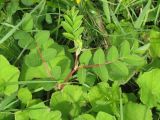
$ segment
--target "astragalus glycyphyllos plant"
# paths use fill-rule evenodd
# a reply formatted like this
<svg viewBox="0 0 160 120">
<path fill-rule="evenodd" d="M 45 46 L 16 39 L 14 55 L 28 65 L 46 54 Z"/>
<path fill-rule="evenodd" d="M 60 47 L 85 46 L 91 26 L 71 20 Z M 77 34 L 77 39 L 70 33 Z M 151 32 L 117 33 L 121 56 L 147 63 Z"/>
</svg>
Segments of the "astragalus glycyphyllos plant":
<svg viewBox="0 0 160 120">
<path fill-rule="evenodd" d="M 160 34 L 158 26 L 159 11 L 159 2 L 155 1 L 140 1 L 130 0 L 126 1 L 102 0 L 99 1 L 85 0 L 16 0 L 6 1 L 2 0 L 0 3 L 1 16 L 0 21 L 0 95 L 0 120 L 78 120 L 155 120 L 159 119 L 159 103 L 160 95 L 159 90 L 160 58 L 159 44 Z"/>
</svg>

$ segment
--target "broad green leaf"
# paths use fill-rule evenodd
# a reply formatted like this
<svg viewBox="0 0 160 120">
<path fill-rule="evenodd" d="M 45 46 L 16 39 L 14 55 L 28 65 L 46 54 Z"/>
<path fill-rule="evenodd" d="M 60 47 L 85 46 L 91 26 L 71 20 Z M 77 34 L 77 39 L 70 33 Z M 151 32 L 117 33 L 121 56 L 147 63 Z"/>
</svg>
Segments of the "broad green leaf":
<svg viewBox="0 0 160 120">
<path fill-rule="evenodd" d="M 88 65 L 90 60 L 92 56 L 92 54 L 90 50 L 87 50 L 83 52 L 80 56 L 79 60 L 81 64 L 83 64 Z"/>
<path fill-rule="evenodd" d="M 96 117 L 96 120 L 115 120 L 117 119 L 113 116 L 107 113 L 103 112 L 100 111 L 100 113 L 99 111 Z"/>
<path fill-rule="evenodd" d="M 69 112 L 73 109 L 73 105 L 69 102 L 70 100 L 69 96 L 66 96 L 68 95 L 62 92 L 58 91 L 59 92 L 54 92 L 51 97 L 50 101 L 50 105 L 51 109 L 56 110 L 57 110 L 61 111 L 63 118 L 65 115 L 65 117 L 69 115 Z"/>
<path fill-rule="evenodd" d="M 50 111 L 50 109 L 46 106 L 44 106 L 46 105 L 42 102 L 39 103 L 29 107 L 28 110 L 29 108 L 28 114 L 30 119 L 39 120 L 44 120 L 48 115 Z M 41 114 L 42 113 L 44 114 Z"/>
<path fill-rule="evenodd" d="M 59 111 L 50 111 L 50 110 L 46 105 L 45 107 L 44 103 L 36 103 L 38 104 L 32 103 L 34 105 L 31 105 L 31 106 L 26 109 L 28 110 L 18 111 L 15 113 L 15 120 L 32 120 L 30 119 L 37 120 L 45 120 L 43 119 L 48 120 L 62 120 L 61 117 L 61 112 Z M 35 102 L 37 101 L 32 101 Z"/>
<path fill-rule="evenodd" d="M 31 99 L 32 101 L 32 94 L 29 90 L 28 88 L 20 88 L 18 92 L 18 97 L 22 103 L 27 104 Z"/>
<path fill-rule="evenodd" d="M 45 19 L 48 24 L 51 24 L 52 22 L 52 18 L 50 14 L 46 14 L 46 18 Z"/>
<path fill-rule="evenodd" d="M 6 9 L 7 11 L 7 15 L 10 16 L 11 16 L 18 10 L 19 6 L 19 2 L 16 0 L 12 1 L 10 1 L 7 5 Z M 0 4 L 4 4 L 2 3 L 0 2 Z"/>
<path fill-rule="evenodd" d="M 10 64 L 6 58 L 4 56 L 0 55 L 0 69 L 1 67 L 0 72 L 0 94 L 10 95 L 18 90 L 18 80 L 20 72 L 19 72 L 18 68 L 15 67 L 11 65 Z"/>
<path fill-rule="evenodd" d="M 94 54 L 93 59 L 93 63 L 95 64 L 99 64 L 99 67 L 93 68 L 94 71 L 99 77 L 102 81 L 108 81 L 108 71 L 105 65 L 106 62 L 105 59 L 105 55 L 102 49 L 98 49 Z M 102 65 L 103 63 L 104 65 Z"/>
<path fill-rule="evenodd" d="M 42 52 L 42 56 L 46 62 L 50 61 L 50 60 L 54 59 L 57 54 L 57 53 L 56 49 L 50 48 L 46 49 L 45 48 Z"/>
<path fill-rule="evenodd" d="M 18 44 L 21 48 L 25 48 L 26 50 L 26 48 L 31 49 L 35 47 L 35 42 L 31 35 L 28 33 L 24 31 L 18 31 L 14 34 L 14 38 L 17 39 L 18 39 Z"/>
<path fill-rule="evenodd" d="M 23 19 L 25 19 L 23 23 L 22 24 L 22 29 L 26 31 L 31 31 L 33 28 L 34 23 L 33 22 L 33 18 L 31 14 L 27 13 L 25 14 Z"/>
<path fill-rule="evenodd" d="M 35 50 L 31 52 L 27 55 L 26 54 L 25 60 L 25 64 L 28 66 L 33 67 L 40 66 L 42 64 L 42 60 L 41 60 L 40 56 L 36 50 Z"/>
<path fill-rule="evenodd" d="M 21 1 L 24 5 L 29 6 L 33 5 L 35 0 L 21 0 Z"/>
<path fill-rule="evenodd" d="M 152 113 L 150 109 L 149 109 L 144 105 L 130 102 L 126 104 L 125 104 L 123 108 L 123 112 L 124 120 L 152 120 Z"/>
<path fill-rule="evenodd" d="M 48 63 L 48 70 L 49 68 L 51 72 L 53 67 L 54 68 L 56 66 L 60 66 L 61 68 L 61 75 L 59 79 L 60 80 L 64 80 L 71 70 L 70 63 L 71 65 L 71 61 L 65 54 L 64 48 L 60 45 L 59 45 L 56 43 L 50 43 L 49 47 L 55 49 L 56 49 L 57 53 L 57 54 L 55 58 L 50 60 Z M 31 60 L 33 60 L 28 62 L 33 62 L 34 65 L 38 65 L 35 67 L 33 67 L 25 65 L 23 67 L 23 71 L 21 73 L 21 80 L 31 80 L 35 78 L 48 78 L 49 76 L 49 75 L 47 71 L 45 67 L 44 69 L 44 64 L 40 64 L 40 65 L 36 63 L 34 63 L 35 61 L 36 60 L 32 58 Z M 34 48 L 33 52 L 34 54 L 34 50 L 35 50 Z M 48 48 L 47 46 L 49 46 L 44 45 Z M 33 64 L 31 63 L 30 63 L 31 65 Z M 45 47 L 44 49 L 46 49 Z"/>
<path fill-rule="evenodd" d="M 79 100 L 79 97 L 78 97 L 79 95 L 75 95 L 76 92 L 75 90 L 73 91 L 64 92 L 62 91 L 54 92 L 52 95 L 51 99 L 50 100 L 50 105 L 52 110 L 57 110 L 61 111 L 62 115 L 63 118 L 66 119 L 70 116 L 77 116 L 79 114 L 80 110 L 80 104 L 76 104 L 73 100 L 75 97 L 77 100 L 77 96 L 78 98 Z M 72 92 L 75 92 L 75 93 L 72 94 Z M 67 93 L 70 92 L 69 94 Z M 71 97 L 73 96 L 74 98 Z"/>
<path fill-rule="evenodd" d="M 118 61 L 119 55 L 117 48 L 114 46 L 112 46 L 109 50 L 107 54 L 107 61 L 112 62 L 116 61 L 117 59 Z"/>
<path fill-rule="evenodd" d="M 137 55 L 133 55 L 135 54 L 131 55 L 130 55 L 123 58 L 123 61 L 132 66 L 138 66 L 136 67 L 140 66 L 143 66 L 146 62 L 143 57 L 141 57 Z"/>
<path fill-rule="evenodd" d="M 97 79 L 97 77 L 93 74 L 87 74 L 86 79 L 86 81 L 85 81 L 87 85 L 92 86 L 93 86 L 95 82 Z"/>
<path fill-rule="evenodd" d="M 127 68 L 126 64 L 120 61 L 115 61 L 117 62 L 114 62 L 108 65 L 109 74 L 112 79 L 115 80 L 120 80 L 125 77 L 128 76 L 129 72 L 128 68 Z"/>
<path fill-rule="evenodd" d="M 68 85 L 64 87 L 63 92 L 67 94 L 70 98 L 72 100 L 76 102 L 80 100 L 82 96 L 83 90 L 82 92 L 82 87 L 74 85 Z"/>
<path fill-rule="evenodd" d="M 56 66 L 54 67 L 53 67 L 51 71 L 52 71 L 52 74 L 55 79 L 59 79 L 61 75 L 61 71 L 62 71 L 60 66 Z"/>
<path fill-rule="evenodd" d="M 153 31 L 153 29 L 150 33 L 150 52 L 151 56 L 155 58 L 156 57 L 160 57 L 160 48 L 159 50 L 160 46 L 160 40 L 159 42 L 160 36 L 160 32 L 156 31 Z"/>
<path fill-rule="evenodd" d="M 86 80 L 87 72 L 88 71 L 84 68 L 82 68 L 78 70 L 77 75 L 78 81 L 81 83 L 79 84 L 84 84 Z"/>
<path fill-rule="evenodd" d="M 40 30 L 42 31 L 38 31 L 35 35 L 36 36 L 34 36 L 36 41 L 38 44 L 39 45 L 43 45 L 46 41 L 47 43 L 50 36 L 50 32 L 46 30 Z"/>
<path fill-rule="evenodd" d="M 159 79 L 160 77 L 160 69 L 154 69 L 148 72 L 145 72 L 141 75 L 139 77 L 137 81 L 138 84 L 140 88 L 140 93 L 139 91 L 141 101 L 146 105 L 150 107 L 156 107 L 160 100 L 160 89 L 159 91 L 160 87 Z"/>
<path fill-rule="evenodd" d="M 130 45 L 128 41 L 126 40 L 123 42 L 122 43 L 120 46 L 120 57 L 124 57 L 130 55 Z"/>
<path fill-rule="evenodd" d="M 95 120 L 95 118 L 90 114 L 83 114 L 81 115 L 80 115 L 76 118 L 73 120 Z"/>
<path fill-rule="evenodd" d="M 110 114 L 117 114 L 118 106 L 117 106 L 119 103 L 119 90 L 118 86 L 114 85 L 111 88 L 108 83 L 104 82 L 100 82 L 102 83 L 99 83 L 95 86 L 90 89 L 88 94 L 88 98 L 93 110 L 93 111 L 97 112 L 102 111 L 104 111 Z M 114 103 L 114 108 L 113 106 Z"/>
<path fill-rule="evenodd" d="M 18 111 L 16 112 L 15 113 L 15 120 L 29 120 L 29 117 L 28 112 L 24 111 Z"/>
<path fill-rule="evenodd" d="M 52 111 L 46 116 L 45 120 L 62 120 L 61 115 L 62 115 L 60 111 Z"/>
</svg>

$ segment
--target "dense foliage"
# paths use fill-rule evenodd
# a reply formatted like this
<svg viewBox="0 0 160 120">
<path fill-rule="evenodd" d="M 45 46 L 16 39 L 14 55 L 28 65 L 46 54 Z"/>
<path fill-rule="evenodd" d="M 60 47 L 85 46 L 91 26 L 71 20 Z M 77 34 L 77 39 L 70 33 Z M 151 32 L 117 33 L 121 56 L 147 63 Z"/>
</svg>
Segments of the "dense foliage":
<svg viewBox="0 0 160 120">
<path fill-rule="evenodd" d="M 0 0 L 0 120 L 159 120 L 160 118 L 160 0 Z"/>
</svg>

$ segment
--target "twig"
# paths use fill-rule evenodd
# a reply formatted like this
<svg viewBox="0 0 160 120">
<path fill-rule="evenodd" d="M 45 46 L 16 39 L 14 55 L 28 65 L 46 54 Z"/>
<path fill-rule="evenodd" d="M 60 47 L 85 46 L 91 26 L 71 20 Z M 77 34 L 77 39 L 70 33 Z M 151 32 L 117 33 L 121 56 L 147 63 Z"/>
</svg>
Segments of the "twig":
<svg viewBox="0 0 160 120">
<path fill-rule="evenodd" d="M 113 63 L 111 62 L 106 62 L 102 64 L 96 64 L 88 65 L 78 66 L 79 62 L 78 59 L 78 55 L 76 55 L 75 60 L 75 64 L 73 69 L 72 70 L 67 76 L 62 84 L 60 84 L 58 85 L 58 89 L 62 90 L 64 88 L 65 84 L 64 83 L 67 83 L 71 77 L 72 77 L 74 73 L 78 71 L 79 69 L 86 68 L 94 68 L 109 64 Z"/>
<path fill-rule="evenodd" d="M 58 85 L 58 89 L 60 89 L 60 90 L 64 88 L 65 84 L 64 84 L 65 82 L 66 84 L 69 80 L 78 69 L 78 65 L 79 63 L 78 59 L 78 55 L 76 51 L 75 58 L 74 67 L 70 73 L 69 73 L 65 79 L 64 78 L 64 83 L 61 83 L 63 84 Z"/>
</svg>

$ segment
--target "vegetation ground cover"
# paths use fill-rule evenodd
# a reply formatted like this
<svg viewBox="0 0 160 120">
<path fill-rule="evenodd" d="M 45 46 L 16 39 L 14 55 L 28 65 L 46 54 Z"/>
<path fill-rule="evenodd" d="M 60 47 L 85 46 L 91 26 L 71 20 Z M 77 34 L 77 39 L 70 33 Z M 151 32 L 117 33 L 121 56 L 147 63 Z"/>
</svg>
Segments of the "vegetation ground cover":
<svg viewBox="0 0 160 120">
<path fill-rule="evenodd" d="M 159 120 L 160 118 L 160 27 L 160 0 L 0 0 L 0 120 Z"/>
</svg>

